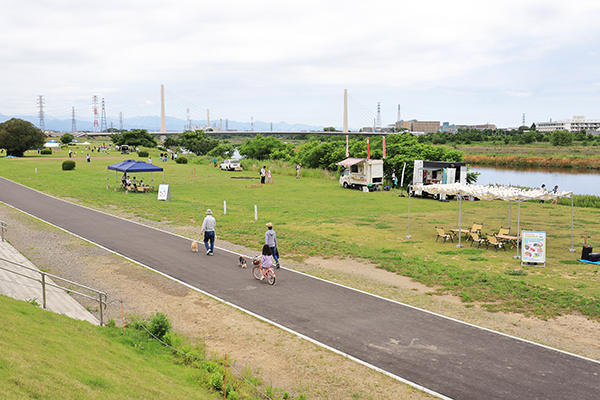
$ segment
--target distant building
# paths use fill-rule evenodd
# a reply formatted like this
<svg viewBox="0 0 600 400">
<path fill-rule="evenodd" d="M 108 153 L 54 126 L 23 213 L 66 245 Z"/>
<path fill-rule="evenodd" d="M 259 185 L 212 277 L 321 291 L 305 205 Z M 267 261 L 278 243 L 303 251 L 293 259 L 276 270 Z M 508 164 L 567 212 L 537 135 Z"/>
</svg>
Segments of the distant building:
<svg viewBox="0 0 600 400">
<path fill-rule="evenodd" d="M 457 128 L 467 129 L 486 130 L 495 130 L 497 129 L 496 125 L 492 124 L 481 124 L 479 125 L 457 125 Z"/>
<path fill-rule="evenodd" d="M 440 131 L 440 121 L 419 121 L 415 120 L 407 121 L 400 120 L 402 121 L 397 121 L 395 125 L 396 129 L 403 129 L 401 128 L 407 129 L 413 133 L 418 132 L 432 133 Z"/>
<path fill-rule="evenodd" d="M 587 132 L 591 132 L 594 136 L 598 136 L 600 133 L 600 120 L 586 120 L 584 116 L 574 116 L 573 119 L 554 121 L 550 120 L 549 122 L 537 122 L 535 123 L 537 131 L 544 133 L 552 132 L 558 130 L 566 130 L 572 132 L 577 132 L 584 130 Z"/>
<path fill-rule="evenodd" d="M 449 122 L 443 122 L 440 130 L 441 132 L 452 133 L 457 133 L 458 131 L 458 127 L 454 124 L 449 124 Z"/>
</svg>

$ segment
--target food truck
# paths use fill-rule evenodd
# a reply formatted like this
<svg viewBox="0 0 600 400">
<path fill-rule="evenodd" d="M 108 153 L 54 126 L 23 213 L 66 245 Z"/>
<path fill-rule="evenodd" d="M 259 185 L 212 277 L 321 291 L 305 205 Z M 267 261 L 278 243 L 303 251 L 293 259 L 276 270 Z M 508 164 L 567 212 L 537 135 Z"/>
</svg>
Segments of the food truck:
<svg viewBox="0 0 600 400">
<path fill-rule="evenodd" d="M 365 191 L 370 191 L 379 190 L 383 182 L 383 160 L 377 160 L 353 158 L 348 158 L 336 164 L 337 165 L 345 166 L 346 168 L 340 176 L 339 183 L 345 188 L 356 188 Z"/>
<path fill-rule="evenodd" d="M 413 181 L 413 185 L 418 183 L 423 185 L 438 184 L 467 183 L 467 164 L 463 162 L 429 161 L 421 160 L 414 160 Z M 408 193 L 411 195 L 427 196 L 430 194 L 423 190 L 415 190 Z M 437 194 L 432 194 L 433 199 L 439 199 Z"/>
</svg>

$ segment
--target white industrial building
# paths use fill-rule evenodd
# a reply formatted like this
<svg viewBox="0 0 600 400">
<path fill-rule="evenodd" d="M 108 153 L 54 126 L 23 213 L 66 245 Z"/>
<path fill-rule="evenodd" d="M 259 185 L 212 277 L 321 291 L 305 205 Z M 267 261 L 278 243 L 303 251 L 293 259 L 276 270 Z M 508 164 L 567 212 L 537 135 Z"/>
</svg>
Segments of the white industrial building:
<svg viewBox="0 0 600 400">
<path fill-rule="evenodd" d="M 600 133 L 600 119 L 586 120 L 584 116 L 574 116 L 573 119 L 555 121 L 545 122 L 536 122 L 536 129 L 540 132 L 544 133 L 551 132 L 558 130 L 566 130 L 572 132 L 578 132 L 584 129 L 587 133 L 591 133 L 597 137 Z"/>
</svg>

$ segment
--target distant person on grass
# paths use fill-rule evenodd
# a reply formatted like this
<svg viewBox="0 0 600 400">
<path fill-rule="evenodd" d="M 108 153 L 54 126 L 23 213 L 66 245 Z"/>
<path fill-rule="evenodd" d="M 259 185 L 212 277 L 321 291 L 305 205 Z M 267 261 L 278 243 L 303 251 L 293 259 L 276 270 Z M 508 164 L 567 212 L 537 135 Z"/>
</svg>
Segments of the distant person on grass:
<svg viewBox="0 0 600 400">
<path fill-rule="evenodd" d="M 201 233 L 204 233 L 204 242 L 207 252 L 206 254 L 211 256 L 213 255 L 214 247 L 215 235 L 216 221 L 212 214 L 211 209 L 207 209 L 206 216 L 203 221 Z"/>
<path fill-rule="evenodd" d="M 266 172 L 266 166 L 263 166 L 260 171 L 261 183 L 261 184 L 265 184 Z"/>
<path fill-rule="evenodd" d="M 300 162 L 296 167 L 297 173 L 296 178 L 299 179 L 301 175 L 301 166 L 302 166 Z"/>
<path fill-rule="evenodd" d="M 555 186 L 552 191 L 555 194 L 559 193 L 558 192 L 558 185 L 555 185 Z M 550 203 L 553 204 L 557 204 L 558 197 L 554 197 L 556 198 Z"/>
</svg>

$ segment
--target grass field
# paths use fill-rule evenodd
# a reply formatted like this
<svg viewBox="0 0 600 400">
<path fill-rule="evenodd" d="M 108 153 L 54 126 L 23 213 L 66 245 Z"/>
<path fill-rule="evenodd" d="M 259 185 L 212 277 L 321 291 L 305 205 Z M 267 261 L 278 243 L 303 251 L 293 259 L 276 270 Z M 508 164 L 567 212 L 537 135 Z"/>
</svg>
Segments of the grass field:
<svg viewBox="0 0 600 400">
<path fill-rule="evenodd" d="M 311 256 L 366 259 L 393 273 L 399 273 L 431 286 L 439 293 L 450 293 L 460 296 L 465 303 L 479 302 L 492 311 L 503 310 L 545 317 L 579 311 L 595 319 L 600 318 L 600 293 L 598 266 L 577 262 L 584 234 L 598 238 L 600 210 L 575 208 L 575 254 L 568 251 L 571 246 L 570 207 L 549 204 L 523 203 L 521 207 L 521 226 L 526 229 L 548 232 L 547 267 L 521 267 L 515 249 L 494 251 L 471 248 L 469 242 L 460 250 L 452 243 L 436 242 L 435 225 L 450 229 L 457 226 L 457 202 L 446 203 L 417 198 L 411 200 L 410 239 L 406 239 L 408 222 L 408 197 L 398 197 L 399 191 L 368 193 L 342 189 L 333 174 L 304 170 L 302 179 L 295 179 L 293 166 L 264 162 L 273 171 L 275 184 L 260 186 L 256 179 L 232 179 L 232 177 L 258 177 L 259 162 L 244 161 L 245 172 L 226 172 L 213 168 L 209 159 L 191 157 L 191 164 L 161 163 L 157 161 L 159 150 L 150 151 L 155 163 L 165 168 L 165 183 L 169 184 L 172 198 L 169 202 L 157 201 L 156 192 L 143 194 L 115 191 L 116 179 L 114 171 L 107 172 L 106 166 L 137 155 L 123 156 L 116 153 L 105 155 L 92 154 L 92 162 L 87 164 L 81 150 L 75 149 L 77 166 L 74 171 L 61 171 L 61 162 L 69 157 L 63 149 L 63 157 L 30 155 L 22 159 L 0 159 L 0 175 L 41 191 L 121 216 L 133 216 L 179 226 L 200 225 L 207 207 L 216 212 L 218 238 L 259 249 L 264 238 L 265 224 L 270 221 L 275 225 L 283 258 L 301 259 Z M 475 222 L 483 223 L 483 233 L 491 233 L 508 225 L 508 203 L 500 201 L 462 202 L 462 227 L 467 228 Z M 515 233 L 517 224 L 517 206 L 513 203 L 511 227 Z M 154 186 L 162 182 L 162 175 L 154 173 Z M 255 204 L 258 211 L 258 220 L 253 219 Z M 143 180 L 148 183 L 150 175 L 144 173 Z M 224 201 L 227 205 L 227 215 L 223 214 Z"/>
</svg>

